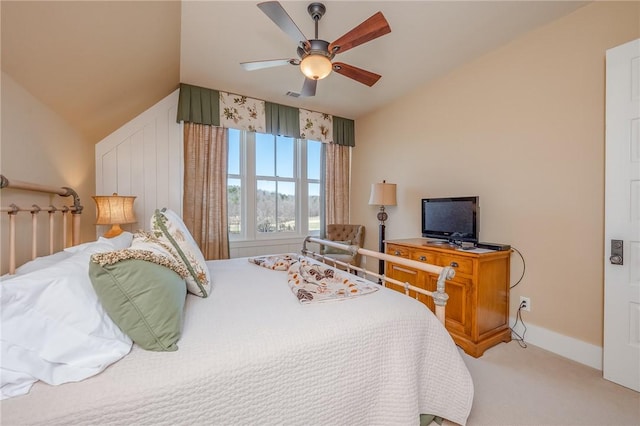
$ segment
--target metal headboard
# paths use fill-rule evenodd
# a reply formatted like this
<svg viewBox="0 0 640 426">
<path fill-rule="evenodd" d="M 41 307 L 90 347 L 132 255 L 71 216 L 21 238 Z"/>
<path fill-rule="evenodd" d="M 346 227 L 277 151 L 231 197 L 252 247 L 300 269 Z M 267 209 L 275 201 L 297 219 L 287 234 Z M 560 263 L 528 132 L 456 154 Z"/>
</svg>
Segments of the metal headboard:
<svg viewBox="0 0 640 426">
<path fill-rule="evenodd" d="M 0 207 L 0 211 L 8 213 L 9 217 L 9 274 L 15 273 L 16 263 L 15 255 L 16 237 L 16 216 L 18 213 L 29 212 L 32 217 L 32 240 L 31 255 L 33 260 L 37 255 L 37 243 L 38 213 L 43 212 L 48 212 L 49 226 L 49 253 L 52 254 L 54 245 L 54 214 L 61 213 L 63 217 L 62 224 L 63 246 L 67 248 L 67 215 L 70 211 L 72 217 L 71 236 L 71 245 L 77 245 L 80 241 L 80 219 L 83 207 L 80 203 L 80 199 L 76 191 L 68 187 L 63 187 L 59 188 L 51 186 L 31 183 L 13 180 L 10 180 L 3 175 L 0 175 L 0 189 L 8 188 L 57 195 L 64 197 L 73 197 L 73 206 L 68 206 L 56 207 L 52 205 L 45 207 L 41 207 L 35 204 L 25 208 L 12 204 Z"/>
<path fill-rule="evenodd" d="M 365 278 L 372 277 L 385 286 L 389 283 L 404 287 L 406 296 L 411 291 L 433 298 L 436 316 L 444 325 L 445 319 L 445 307 L 449 297 L 445 291 L 445 282 L 455 276 L 455 270 L 449 266 L 443 267 L 414 260 L 361 248 L 356 245 L 346 245 L 328 240 L 325 240 L 313 237 L 306 237 L 303 243 L 303 247 L 301 251 L 303 255 L 323 260 L 324 262 L 335 266 L 339 265 L 346 268 L 350 272 L 363 274 Z M 415 286 L 408 282 L 402 282 L 382 274 L 370 271 L 358 266 L 351 265 L 333 258 L 329 255 L 326 256 L 308 249 L 307 244 L 308 242 L 343 250 L 349 252 L 353 255 L 357 254 L 361 254 L 362 256 L 374 258 L 380 261 L 388 261 L 397 264 L 438 275 L 436 291 L 430 291 Z"/>
</svg>

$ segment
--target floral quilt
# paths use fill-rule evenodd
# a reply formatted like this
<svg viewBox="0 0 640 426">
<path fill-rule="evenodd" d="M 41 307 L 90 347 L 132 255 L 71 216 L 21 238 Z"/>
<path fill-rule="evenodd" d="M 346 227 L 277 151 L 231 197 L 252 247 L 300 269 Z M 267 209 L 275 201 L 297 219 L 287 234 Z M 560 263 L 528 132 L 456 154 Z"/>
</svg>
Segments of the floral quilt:
<svg viewBox="0 0 640 426">
<path fill-rule="evenodd" d="M 340 271 L 332 267 L 314 261 L 304 257 L 296 257 L 289 255 L 276 255 L 248 258 L 250 262 L 266 268 L 283 271 L 287 270 L 288 284 L 300 303 L 305 304 L 337 300 L 344 300 L 376 292 L 379 288 L 376 284 L 348 273 Z"/>
<path fill-rule="evenodd" d="M 287 271 L 292 264 L 298 262 L 298 256 L 294 255 L 286 254 L 281 255 L 276 255 L 253 257 L 248 258 L 249 262 L 269 269 L 281 271 Z"/>
</svg>

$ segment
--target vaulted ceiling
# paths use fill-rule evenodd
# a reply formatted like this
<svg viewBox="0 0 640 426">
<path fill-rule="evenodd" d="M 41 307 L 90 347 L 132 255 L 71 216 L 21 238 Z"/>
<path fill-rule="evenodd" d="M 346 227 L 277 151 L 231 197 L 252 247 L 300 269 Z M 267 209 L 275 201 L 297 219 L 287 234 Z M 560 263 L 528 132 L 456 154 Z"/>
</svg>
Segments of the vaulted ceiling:
<svg viewBox="0 0 640 426">
<path fill-rule="evenodd" d="M 296 44 L 251 1 L 4 1 L 0 3 L 1 24 L 2 70 L 37 98 L 57 113 L 94 144 L 174 90 L 180 81 L 350 118 L 357 118 L 462 65 L 588 3 L 570 1 L 325 1 L 326 13 L 319 23 L 319 39 L 333 41 L 378 11 L 383 12 L 391 28 L 391 33 L 339 55 L 334 59 L 383 75 L 372 88 L 335 73 L 318 82 L 316 97 L 292 98 L 286 92 L 300 92 L 304 78 L 298 67 L 289 65 L 253 71 L 242 70 L 240 62 L 268 59 L 296 58 Z M 308 2 L 282 1 L 283 7 L 307 38 L 314 38 L 314 24 L 307 11 Z"/>
</svg>

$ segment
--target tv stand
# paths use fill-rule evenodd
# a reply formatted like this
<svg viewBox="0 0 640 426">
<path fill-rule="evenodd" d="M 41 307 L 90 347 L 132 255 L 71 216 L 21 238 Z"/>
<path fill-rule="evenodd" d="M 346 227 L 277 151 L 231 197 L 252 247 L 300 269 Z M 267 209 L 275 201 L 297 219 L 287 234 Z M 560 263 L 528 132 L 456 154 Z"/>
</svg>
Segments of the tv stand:
<svg viewBox="0 0 640 426">
<path fill-rule="evenodd" d="M 386 253 L 442 266 L 453 266 L 456 272 L 455 277 L 446 283 L 445 290 L 449 296 L 445 314 L 445 325 L 456 344 L 472 357 L 480 357 L 485 350 L 501 342 L 508 342 L 512 339 L 508 321 L 509 309 L 510 250 L 477 253 L 452 246 L 446 241 L 435 242 L 424 238 L 386 241 Z M 417 286 L 430 291 L 435 290 L 437 279 L 435 275 L 387 262 L 385 270 L 387 275 L 402 282 L 411 281 Z M 431 298 L 410 292 L 411 297 L 415 297 L 433 311 L 435 307 Z M 404 293 L 404 287 L 388 284 L 390 288 Z"/>
</svg>

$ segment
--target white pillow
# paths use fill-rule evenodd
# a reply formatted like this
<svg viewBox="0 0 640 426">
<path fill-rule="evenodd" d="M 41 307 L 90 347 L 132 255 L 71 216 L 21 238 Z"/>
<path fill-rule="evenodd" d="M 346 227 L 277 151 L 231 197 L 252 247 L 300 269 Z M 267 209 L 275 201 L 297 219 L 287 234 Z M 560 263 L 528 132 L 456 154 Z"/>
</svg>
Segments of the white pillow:
<svg viewBox="0 0 640 426">
<path fill-rule="evenodd" d="M 211 286 L 210 274 L 203 255 L 195 241 L 182 220 L 176 213 L 169 209 L 165 208 L 161 210 L 156 210 L 154 214 L 151 218 L 151 230 L 155 237 L 162 242 L 169 249 L 176 260 L 182 263 L 189 271 L 189 275 L 185 279 L 187 286 L 189 292 L 201 297 L 207 297 L 210 292 Z"/>
<path fill-rule="evenodd" d="M 16 269 L 15 275 L 21 275 L 39 270 L 53 265 L 72 256 L 73 253 L 64 251 L 60 251 L 51 255 L 39 257 L 24 264 Z"/>
<path fill-rule="evenodd" d="M 99 237 L 98 241 L 94 241 L 78 245 L 65 248 L 64 251 L 71 253 L 76 253 L 85 249 L 93 244 L 98 243 L 104 243 L 109 245 L 112 247 L 111 250 L 115 250 L 127 248 L 132 244 L 133 234 L 125 231 L 121 234 L 115 237 L 111 238 Z"/>
<path fill-rule="evenodd" d="M 112 248 L 108 250 L 115 250 L 127 248 L 132 244 L 133 234 L 129 232 L 124 232 L 120 235 L 113 238 L 107 238 L 101 237 L 96 241 L 89 242 L 66 248 L 62 251 L 50 255 L 39 257 L 27 262 L 16 269 L 15 274 L 11 275 L 4 275 L 1 279 L 3 282 L 16 276 L 33 272 L 53 265 L 72 256 L 72 255 L 88 248 L 97 243 L 105 244 Z"/>
<path fill-rule="evenodd" d="M 0 373 L 1 399 L 25 394 L 38 379 L 52 385 L 82 380 L 99 373 L 109 365 L 126 355 L 131 350 L 132 342 L 105 313 L 99 301 L 88 276 L 89 258 L 94 253 L 113 250 L 113 244 L 97 242 L 84 247 L 70 257 L 52 266 L 12 278 L 2 283 L 0 297 L 0 317 L 2 324 L 2 334 L 0 338 Z"/>
</svg>

